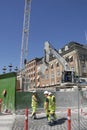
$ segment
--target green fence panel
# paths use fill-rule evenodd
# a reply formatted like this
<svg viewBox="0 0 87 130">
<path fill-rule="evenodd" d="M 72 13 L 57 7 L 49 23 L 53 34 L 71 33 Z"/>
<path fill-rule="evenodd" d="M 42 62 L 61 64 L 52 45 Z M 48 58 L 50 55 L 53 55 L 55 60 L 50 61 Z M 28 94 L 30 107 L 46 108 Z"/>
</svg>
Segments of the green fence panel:
<svg viewBox="0 0 87 130">
<path fill-rule="evenodd" d="M 31 102 L 32 96 L 32 92 L 16 92 L 16 110 L 21 109 L 25 109 L 26 107 L 31 108 Z M 44 98 L 43 92 L 37 92 L 38 106 L 39 108 L 43 108 Z"/>
<path fill-rule="evenodd" d="M 16 81 L 16 73 L 8 73 L 6 74 L 0 75 L 0 97 L 2 100 L 2 108 L 1 106 L 2 111 L 6 110 L 13 111 L 15 110 L 15 95 Z M 6 95 L 4 97 L 3 92 L 6 91 Z"/>
<path fill-rule="evenodd" d="M 16 110 L 19 109 L 23 109 L 27 107 L 30 107 L 31 101 L 31 95 L 33 95 L 29 92 L 16 92 Z"/>
</svg>

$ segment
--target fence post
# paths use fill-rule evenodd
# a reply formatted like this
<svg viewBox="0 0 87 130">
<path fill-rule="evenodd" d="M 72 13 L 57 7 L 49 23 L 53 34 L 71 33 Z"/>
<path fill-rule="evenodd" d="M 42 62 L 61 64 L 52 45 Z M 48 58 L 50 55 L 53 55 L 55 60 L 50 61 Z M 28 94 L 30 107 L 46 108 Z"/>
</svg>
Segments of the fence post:
<svg viewBox="0 0 87 130">
<path fill-rule="evenodd" d="M 0 113 L 1 111 L 2 103 L 2 99 L 0 97 Z"/>
<path fill-rule="evenodd" d="M 24 126 L 24 130 L 28 130 L 28 108 L 26 108 L 25 111 L 25 119 Z"/>
<path fill-rule="evenodd" d="M 68 120 L 67 122 L 68 124 L 68 130 L 71 130 L 71 110 L 72 109 L 68 108 L 68 113 L 67 114 L 68 118 L 67 116 Z"/>
<path fill-rule="evenodd" d="M 81 107 L 80 112 L 81 116 L 83 112 L 82 108 Z"/>
</svg>

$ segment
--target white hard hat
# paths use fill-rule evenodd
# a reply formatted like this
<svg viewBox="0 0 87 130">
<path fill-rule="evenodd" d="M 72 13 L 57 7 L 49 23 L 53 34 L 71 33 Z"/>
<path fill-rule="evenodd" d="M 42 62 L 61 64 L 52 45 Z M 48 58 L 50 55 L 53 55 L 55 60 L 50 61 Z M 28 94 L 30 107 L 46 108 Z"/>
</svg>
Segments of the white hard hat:
<svg viewBox="0 0 87 130">
<path fill-rule="evenodd" d="M 33 92 L 34 93 L 36 93 L 35 89 Z"/>
<path fill-rule="evenodd" d="M 53 93 L 49 92 L 48 95 L 51 95 Z"/>
<path fill-rule="evenodd" d="M 48 91 L 45 91 L 44 94 L 48 94 Z"/>
</svg>

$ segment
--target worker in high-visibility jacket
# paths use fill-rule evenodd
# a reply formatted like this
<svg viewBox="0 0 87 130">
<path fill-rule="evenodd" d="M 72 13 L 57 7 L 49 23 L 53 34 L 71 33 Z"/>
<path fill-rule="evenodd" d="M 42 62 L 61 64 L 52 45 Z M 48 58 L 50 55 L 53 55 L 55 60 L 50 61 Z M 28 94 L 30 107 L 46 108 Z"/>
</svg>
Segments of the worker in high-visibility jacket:
<svg viewBox="0 0 87 130">
<path fill-rule="evenodd" d="M 30 116 L 34 119 L 38 118 L 36 116 L 37 105 L 38 101 L 37 99 L 36 92 L 37 91 L 33 91 L 32 100 L 31 104 L 32 110 L 32 116 Z"/>
<path fill-rule="evenodd" d="M 44 94 L 45 99 L 44 104 L 44 109 L 47 119 L 48 122 L 50 122 L 49 109 L 49 100 L 48 91 L 45 91 Z"/>
<path fill-rule="evenodd" d="M 49 92 L 48 96 L 49 94 L 49 110 L 50 114 L 49 112 L 50 118 L 50 120 L 54 122 L 57 121 L 56 112 L 55 114 L 56 108 L 56 99 L 54 95 L 50 92 Z"/>
</svg>

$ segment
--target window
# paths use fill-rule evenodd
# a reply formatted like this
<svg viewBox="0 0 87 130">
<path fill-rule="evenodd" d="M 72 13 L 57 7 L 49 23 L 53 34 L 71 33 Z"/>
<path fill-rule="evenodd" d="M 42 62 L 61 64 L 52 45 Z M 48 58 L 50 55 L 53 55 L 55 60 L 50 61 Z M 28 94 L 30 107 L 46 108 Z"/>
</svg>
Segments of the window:
<svg viewBox="0 0 87 130">
<path fill-rule="evenodd" d="M 40 79 L 38 79 L 38 82 L 40 82 Z"/>
<path fill-rule="evenodd" d="M 86 65 L 84 64 L 82 64 L 82 73 L 85 73 L 86 71 Z"/>
<path fill-rule="evenodd" d="M 51 64 L 51 69 L 53 69 L 53 64 Z"/>
<path fill-rule="evenodd" d="M 46 68 L 46 71 L 48 71 L 48 68 Z"/>
<path fill-rule="evenodd" d="M 69 57 L 66 57 L 65 59 L 68 63 L 69 61 Z"/>
<path fill-rule="evenodd" d="M 59 67 L 59 63 L 57 61 L 56 66 L 57 67 Z"/>
<path fill-rule="evenodd" d="M 69 62 L 72 62 L 73 60 L 73 56 L 69 56 Z"/>
<path fill-rule="evenodd" d="M 57 76 L 60 76 L 60 70 L 57 71 Z"/>
<path fill-rule="evenodd" d="M 49 77 L 47 73 L 45 77 L 47 80 Z"/>
<path fill-rule="evenodd" d="M 51 76 L 51 78 L 54 78 L 54 73 L 52 73 Z"/>
</svg>

